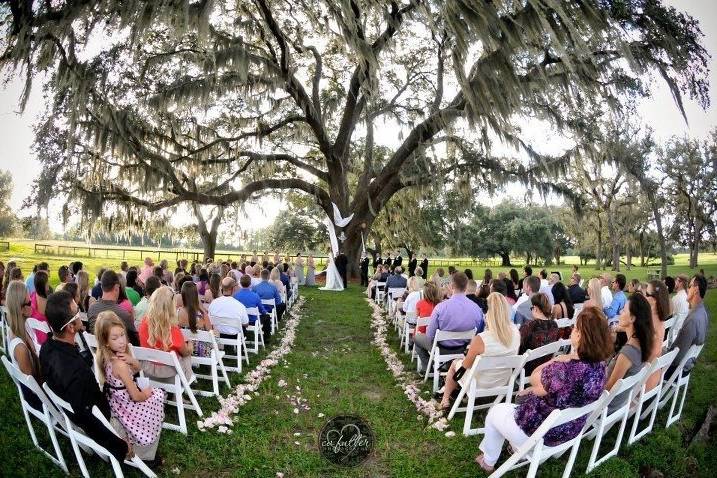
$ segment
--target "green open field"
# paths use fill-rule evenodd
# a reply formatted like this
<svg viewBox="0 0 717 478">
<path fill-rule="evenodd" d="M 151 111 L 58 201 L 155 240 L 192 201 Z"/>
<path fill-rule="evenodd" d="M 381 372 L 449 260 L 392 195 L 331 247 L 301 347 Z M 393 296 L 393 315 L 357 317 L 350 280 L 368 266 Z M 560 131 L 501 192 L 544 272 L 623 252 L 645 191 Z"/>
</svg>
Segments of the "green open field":
<svg viewBox="0 0 717 478">
<path fill-rule="evenodd" d="M 294 347 L 285 364 L 278 365 L 258 390 L 259 394 L 239 410 L 231 435 L 197 431 L 194 414 L 188 412 L 189 436 L 164 429 L 159 449 L 166 463 L 157 473 L 161 476 L 233 476 L 274 478 L 279 471 L 286 477 L 485 477 L 473 461 L 481 437 L 462 437 L 462 414 L 450 426 L 457 436 L 449 438 L 439 431 L 428 429 L 396 383 L 377 349 L 371 342 L 370 311 L 358 286 L 351 286 L 345 293 L 331 293 L 305 287 L 300 291 L 306 300 Z M 686 476 L 711 478 L 717 466 L 717 443 L 713 437 L 687 445 L 686 441 L 717 399 L 717 329 L 713 326 L 692 378 L 682 421 L 664 430 L 666 412 L 659 413 L 654 432 L 630 448 L 624 443 L 619 455 L 595 470 L 590 477 Z M 17 392 L 4 372 L 0 372 L 0 399 L 4 406 L 0 426 L 0 476 L 63 476 L 61 470 L 33 448 L 19 406 Z M 339 468 L 320 457 L 317 446 L 318 434 L 328 417 L 339 414 L 355 414 L 367 419 L 375 435 L 375 449 L 368 461 L 355 468 Z M 49 259 L 52 271 L 75 257 L 35 257 L 27 246 L 14 246 L 9 253 L 0 253 L 0 261 L 15 257 L 25 270 L 40 260 Z M 539 476 L 560 477 L 566 457 L 541 464 Z M 581 476 L 584 472 L 592 442 L 583 442 L 572 476 Z M 92 476 L 111 476 L 108 466 L 99 459 L 86 458 Z M 299 395 L 308 401 L 311 410 L 295 414 L 287 394 Z M 80 476 L 68 440 L 59 439 L 73 476 Z M 707 275 L 717 274 L 717 257 L 701 256 Z M 220 407 L 215 398 L 198 398 L 206 414 Z M 717 312 L 717 290 L 709 290 L 707 298 L 708 309 Z M 98 257 L 84 261 L 92 272 L 106 263 Z M 676 264 L 669 273 L 689 272 L 679 255 Z M 644 278 L 648 270 L 632 269 L 626 276 Z M 37 427 L 42 443 L 49 444 L 48 435 Z M 392 332 L 391 345 L 398 350 L 398 339 Z M 288 388 L 279 387 L 279 380 L 286 380 Z M 258 358 L 252 357 L 250 369 L 258 363 Z M 525 476 L 523 469 L 509 476 Z M 231 378 L 235 385 L 240 380 L 235 373 Z M 127 476 L 140 476 L 130 469 Z M 427 398 L 428 384 L 423 389 Z M 595 272 L 588 268 L 585 275 Z"/>
</svg>

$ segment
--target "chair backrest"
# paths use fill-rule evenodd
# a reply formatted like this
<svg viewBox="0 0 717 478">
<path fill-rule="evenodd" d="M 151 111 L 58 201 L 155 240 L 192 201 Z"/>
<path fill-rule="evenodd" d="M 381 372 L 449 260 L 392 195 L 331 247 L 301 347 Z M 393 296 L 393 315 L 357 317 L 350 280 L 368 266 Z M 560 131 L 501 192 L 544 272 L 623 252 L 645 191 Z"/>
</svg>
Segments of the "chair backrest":
<svg viewBox="0 0 717 478">
<path fill-rule="evenodd" d="M 469 330 L 463 331 L 446 331 L 438 329 L 436 332 L 434 340 L 434 346 L 439 342 L 447 340 L 470 340 L 474 337 L 476 333 L 476 329 L 474 328 Z"/>
<path fill-rule="evenodd" d="M 51 401 L 57 406 L 60 411 L 74 413 L 72 406 L 68 402 L 61 398 L 51 389 L 47 383 L 43 383 L 42 387 Z"/>
<path fill-rule="evenodd" d="M 241 330 L 241 321 L 240 317 L 230 317 L 215 315 L 211 315 L 209 316 L 211 324 L 216 328 L 220 326 L 233 328 Z"/>
<path fill-rule="evenodd" d="M 410 311 L 406 313 L 406 319 L 417 319 L 417 315 L 415 311 Z"/>
<path fill-rule="evenodd" d="M 181 373 L 181 368 L 178 361 L 176 353 L 173 351 L 169 352 L 161 350 L 135 346 L 132 349 L 134 357 L 139 361 L 149 361 L 168 366 L 177 368 L 177 372 Z"/>
<path fill-rule="evenodd" d="M 558 328 L 564 328 L 571 327 L 575 325 L 575 319 L 565 318 L 561 318 L 559 319 L 555 319 L 556 325 L 557 323 Z"/>
<path fill-rule="evenodd" d="M 512 395 L 514 385 L 516 378 L 523 368 L 526 358 L 525 354 L 521 355 L 495 356 L 486 356 L 480 355 L 474 362 L 469 373 L 472 378 L 482 371 L 510 370 L 510 376 L 506 383 L 498 387 L 493 387 L 489 389 L 484 389 L 484 391 L 496 394 L 508 393 Z M 475 382 L 471 380 L 471 386 L 474 386 Z"/>
<path fill-rule="evenodd" d="M 199 341 L 211 344 L 213 349 L 218 349 L 216 338 L 213 332 L 198 329 L 196 332 L 193 332 L 189 329 L 182 328 L 181 331 L 185 339 L 186 340 L 190 340 Z"/>
<path fill-rule="evenodd" d="M 91 349 L 96 350 L 98 346 L 98 343 L 95 335 L 89 333 L 85 331 L 84 330 L 83 335 L 83 336 L 87 344 Z"/>
<path fill-rule="evenodd" d="M 704 344 L 700 345 L 695 344 L 689 347 L 688 351 L 673 372 L 672 376 L 667 378 L 671 384 L 674 380 L 681 375 L 684 368 L 688 361 L 692 359 L 696 359 L 700 353 L 704 346 Z M 671 359 L 670 362 L 664 367 L 668 367 L 672 363 Z M 679 350 L 679 348 L 675 348 L 671 353 Z M 667 369 L 663 368 L 663 373 Z M 666 354 L 659 358 L 661 358 L 668 354 Z"/>
<path fill-rule="evenodd" d="M 378 290 L 379 289 L 383 289 L 385 288 L 386 282 L 377 282 L 376 286 Z"/>
<path fill-rule="evenodd" d="M 45 408 L 64 429 L 64 422 L 57 408 L 50 400 L 33 376 L 25 374 L 15 365 L 8 360 L 6 356 L 2 356 L 1 359 L 8 373 L 17 386 L 21 401 L 27 403 L 21 389 L 20 385 L 24 386 L 37 396 L 43 404 Z"/>
<path fill-rule="evenodd" d="M 273 299 L 261 299 L 262 306 L 263 305 L 269 305 L 273 307 L 277 306 L 276 305 L 275 299 L 271 298 Z"/>
<path fill-rule="evenodd" d="M 574 312 L 573 317 L 576 318 L 580 311 L 583 309 L 584 305 L 583 303 L 576 303 L 578 304 L 574 304 Z"/>
<path fill-rule="evenodd" d="M 388 295 L 393 299 L 399 297 L 403 295 L 406 289 L 405 287 L 400 287 L 398 288 L 389 288 L 388 291 Z"/>
<path fill-rule="evenodd" d="M 615 398 L 628 391 L 633 390 L 633 393 L 621 408 L 630 407 L 631 398 L 634 397 L 637 392 L 636 388 L 640 386 L 647 378 L 650 371 L 650 364 L 645 364 L 640 370 L 639 372 L 631 376 L 620 379 L 615 383 L 609 392 L 609 396 L 606 402 L 605 412 L 607 412 L 607 407 Z M 616 409 L 613 413 L 617 411 Z"/>
<path fill-rule="evenodd" d="M 674 326 L 677 317 L 674 315 L 668 319 L 663 322 L 664 327 L 666 332 Z"/>
<path fill-rule="evenodd" d="M 26 325 L 32 329 L 38 331 L 46 333 L 50 333 L 50 328 L 47 322 L 41 321 L 37 319 L 31 317 L 26 319 Z"/>
<path fill-rule="evenodd" d="M 553 342 L 544 345 L 535 349 L 531 349 L 526 352 L 526 362 L 531 361 L 549 355 L 555 355 L 563 347 L 571 344 L 570 339 L 560 339 Z"/>
<path fill-rule="evenodd" d="M 430 321 L 430 317 L 418 317 L 416 320 L 416 327 L 420 327 L 427 326 Z"/>
<path fill-rule="evenodd" d="M 259 314 L 260 316 L 258 307 L 250 307 L 246 308 L 247 315 L 252 316 L 257 316 L 258 318 Z"/>
</svg>

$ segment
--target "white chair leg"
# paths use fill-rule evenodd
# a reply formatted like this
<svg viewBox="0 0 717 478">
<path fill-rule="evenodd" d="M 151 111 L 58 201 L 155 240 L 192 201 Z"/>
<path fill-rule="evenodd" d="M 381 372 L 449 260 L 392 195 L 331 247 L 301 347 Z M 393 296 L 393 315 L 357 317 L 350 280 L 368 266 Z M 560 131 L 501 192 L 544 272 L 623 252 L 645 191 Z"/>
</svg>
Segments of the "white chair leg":
<svg viewBox="0 0 717 478">
<path fill-rule="evenodd" d="M 218 374 L 216 358 L 212 362 L 210 368 L 211 366 L 211 372 L 213 391 L 215 395 L 215 396 L 220 397 L 218 379 Z"/>
<path fill-rule="evenodd" d="M 179 422 L 179 431 L 183 434 L 187 435 L 187 429 L 183 398 L 183 393 L 177 392 L 175 396 L 177 411 Z"/>
</svg>

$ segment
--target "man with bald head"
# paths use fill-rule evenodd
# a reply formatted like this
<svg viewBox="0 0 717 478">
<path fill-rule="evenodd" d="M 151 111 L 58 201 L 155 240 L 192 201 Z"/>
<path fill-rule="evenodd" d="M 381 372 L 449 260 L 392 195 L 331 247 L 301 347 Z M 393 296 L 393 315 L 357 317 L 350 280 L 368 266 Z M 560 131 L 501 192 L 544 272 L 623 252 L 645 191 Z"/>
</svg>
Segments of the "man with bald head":
<svg viewBox="0 0 717 478">
<path fill-rule="evenodd" d="M 214 325 L 222 337 L 232 338 L 236 336 L 241 328 L 249 323 L 249 320 L 245 306 L 232 296 L 236 292 L 237 286 L 236 281 L 231 277 L 227 276 L 221 281 L 221 296 L 213 299 L 209 306 L 208 313 L 209 311 L 210 321 L 214 324 L 214 317 L 236 318 L 236 327 L 231 327 L 227 325 Z"/>
</svg>

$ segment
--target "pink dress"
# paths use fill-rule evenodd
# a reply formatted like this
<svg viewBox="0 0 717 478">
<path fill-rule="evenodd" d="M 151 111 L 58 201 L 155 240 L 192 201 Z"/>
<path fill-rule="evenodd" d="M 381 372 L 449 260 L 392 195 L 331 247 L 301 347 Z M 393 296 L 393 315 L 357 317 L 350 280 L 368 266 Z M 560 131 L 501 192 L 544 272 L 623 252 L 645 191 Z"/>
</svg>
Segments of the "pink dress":
<svg viewBox="0 0 717 478">
<path fill-rule="evenodd" d="M 105 387 L 109 395 L 109 402 L 113 416 L 121 423 L 132 443 L 137 445 L 144 446 L 154 443 L 159 437 L 164 416 L 164 393 L 163 389 L 153 388 L 151 398 L 141 402 L 136 402 L 132 400 L 122 381 L 112 375 L 112 363 L 107 363 L 105 367 Z"/>
<path fill-rule="evenodd" d="M 47 319 L 45 315 L 40 312 L 37 301 L 37 296 L 36 292 L 33 292 L 30 297 L 31 299 L 31 317 L 40 321 L 47 323 Z M 47 334 L 39 331 L 35 331 L 36 338 L 39 345 L 43 345 L 47 339 Z"/>
<path fill-rule="evenodd" d="M 125 310 L 130 314 L 134 313 L 133 312 L 133 307 L 131 301 L 128 299 L 126 299 L 117 305 L 123 309 Z"/>
</svg>

